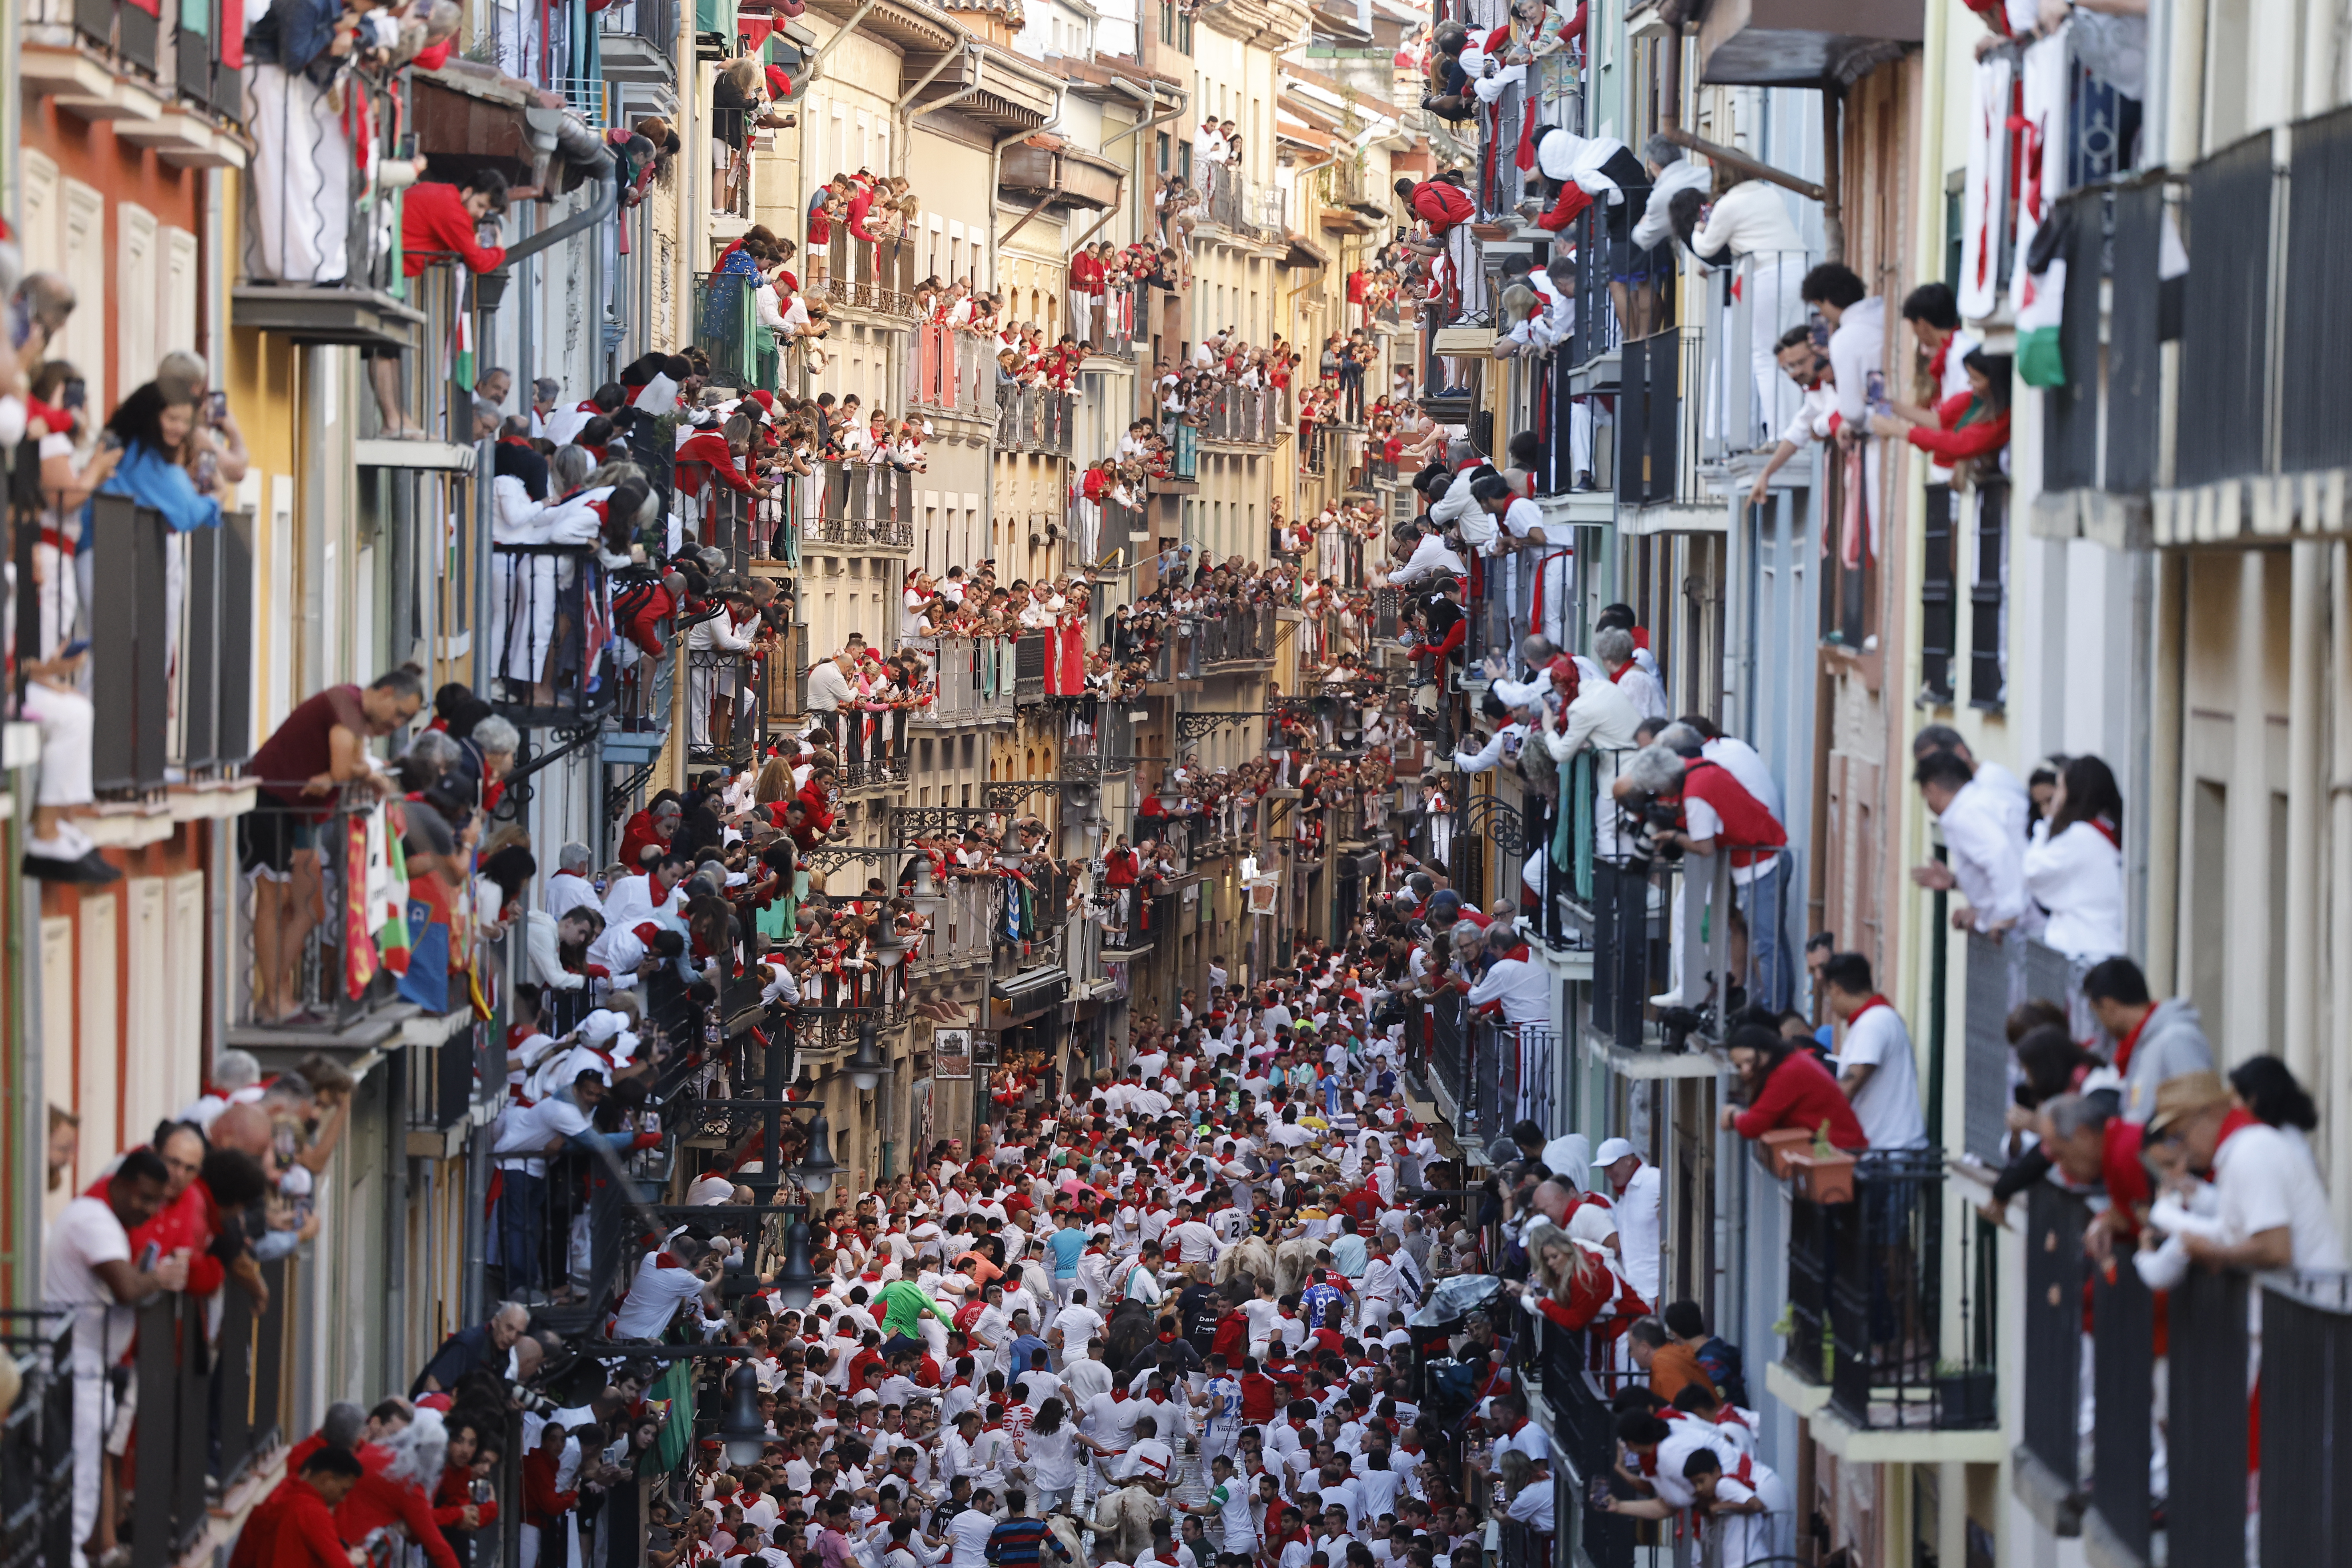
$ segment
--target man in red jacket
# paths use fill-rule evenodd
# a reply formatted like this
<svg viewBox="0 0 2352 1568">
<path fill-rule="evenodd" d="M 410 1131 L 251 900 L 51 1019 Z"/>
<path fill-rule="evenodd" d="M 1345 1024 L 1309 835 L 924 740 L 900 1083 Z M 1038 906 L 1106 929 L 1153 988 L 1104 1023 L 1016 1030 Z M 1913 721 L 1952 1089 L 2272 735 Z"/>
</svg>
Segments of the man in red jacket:
<svg viewBox="0 0 2352 1568">
<path fill-rule="evenodd" d="M 334 1510 L 362 1479 L 362 1463 L 345 1449 L 323 1447 L 305 1458 L 299 1473 L 284 1480 L 247 1523 L 251 1531 L 266 1510 L 270 1513 L 268 1556 L 261 1568 L 363 1568 L 369 1560 L 365 1552 L 347 1545 L 339 1531 Z"/>
<path fill-rule="evenodd" d="M 480 244 L 478 226 L 506 206 L 508 185 L 503 174 L 487 167 L 465 176 L 460 184 L 418 183 L 403 194 L 402 220 L 404 276 L 418 277 L 428 265 L 456 257 L 476 273 L 491 272 L 505 263 L 505 247 Z"/>
<path fill-rule="evenodd" d="M 1475 214 L 1474 205 L 1456 172 L 1449 171 L 1434 179 L 1417 183 L 1408 178 L 1399 178 L 1395 184 L 1396 193 L 1404 199 L 1412 216 L 1429 225 L 1433 239 L 1442 241 L 1453 227 L 1471 220 Z"/>
</svg>

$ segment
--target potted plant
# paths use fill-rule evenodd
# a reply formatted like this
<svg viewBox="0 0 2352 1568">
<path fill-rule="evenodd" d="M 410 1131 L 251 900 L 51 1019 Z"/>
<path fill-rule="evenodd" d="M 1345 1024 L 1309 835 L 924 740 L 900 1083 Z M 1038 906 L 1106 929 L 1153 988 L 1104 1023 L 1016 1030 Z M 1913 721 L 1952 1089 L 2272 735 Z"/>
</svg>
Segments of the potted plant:
<svg viewBox="0 0 2352 1568">
<path fill-rule="evenodd" d="M 1513 231 L 1511 226 L 1497 222 L 1485 221 L 1474 221 L 1468 226 L 1475 237 L 1483 241 L 1493 242 L 1507 239 Z"/>
<path fill-rule="evenodd" d="M 1785 1153 L 1796 1195 L 1821 1205 L 1851 1202 L 1854 1196 L 1854 1156 L 1834 1149 L 1828 1142 L 1825 1119 L 1812 1138 L 1811 1150 L 1794 1151 Z"/>
<path fill-rule="evenodd" d="M 1815 1134 L 1802 1128 L 1789 1127 L 1774 1129 L 1765 1132 L 1758 1139 L 1776 1179 L 1788 1180 L 1791 1169 L 1787 1156 L 1809 1149 Z"/>
<path fill-rule="evenodd" d="M 1993 1368 L 1973 1368 L 1946 1360 L 1936 1365 L 1934 1383 L 1939 1425 L 1946 1428 L 1989 1428 L 1998 1424 L 1995 1375 Z"/>
</svg>

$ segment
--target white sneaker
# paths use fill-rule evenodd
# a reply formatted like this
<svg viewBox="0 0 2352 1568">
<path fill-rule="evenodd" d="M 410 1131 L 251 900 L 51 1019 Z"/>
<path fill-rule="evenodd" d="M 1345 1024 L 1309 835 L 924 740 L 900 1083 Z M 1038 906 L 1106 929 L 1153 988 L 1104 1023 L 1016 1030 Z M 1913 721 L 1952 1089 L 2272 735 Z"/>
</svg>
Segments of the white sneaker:
<svg viewBox="0 0 2352 1568">
<path fill-rule="evenodd" d="M 1654 995 L 1649 998 L 1652 1005 L 1663 1008 L 1682 1006 L 1685 1003 L 1679 987 Z"/>
</svg>

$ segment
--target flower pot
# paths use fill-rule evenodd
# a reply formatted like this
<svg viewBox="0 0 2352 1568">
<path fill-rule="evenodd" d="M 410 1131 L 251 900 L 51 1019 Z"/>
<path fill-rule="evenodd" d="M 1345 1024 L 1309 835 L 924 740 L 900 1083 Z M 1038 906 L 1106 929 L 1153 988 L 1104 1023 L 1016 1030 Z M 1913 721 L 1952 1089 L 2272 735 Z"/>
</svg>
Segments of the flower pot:
<svg viewBox="0 0 2352 1568">
<path fill-rule="evenodd" d="M 1818 1204 L 1839 1204 L 1853 1201 L 1855 1160 L 1852 1155 L 1835 1152 L 1827 1155 L 1815 1155 L 1809 1149 L 1786 1154 L 1795 1195 Z"/>
<path fill-rule="evenodd" d="M 1788 1158 L 1797 1152 L 1810 1152 L 1813 1140 L 1812 1132 L 1801 1128 L 1781 1128 L 1765 1131 L 1758 1141 L 1769 1163 L 1776 1179 L 1788 1180 L 1792 1170 Z"/>
<path fill-rule="evenodd" d="M 1945 1428 L 1990 1428 L 1998 1424 L 1997 1388 L 1993 1368 L 1981 1368 L 1953 1373 L 1938 1373 L 1934 1380 L 1939 1426 Z"/>
<path fill-rule="evenodd" d="M 1469 225 L 1474 236 L 1483 241 L 1494 242 L 1508 238 L 1512 231 L 1511 226 L 1504 224 L 1488 222 L 1475 222 Z"/>
</svg>

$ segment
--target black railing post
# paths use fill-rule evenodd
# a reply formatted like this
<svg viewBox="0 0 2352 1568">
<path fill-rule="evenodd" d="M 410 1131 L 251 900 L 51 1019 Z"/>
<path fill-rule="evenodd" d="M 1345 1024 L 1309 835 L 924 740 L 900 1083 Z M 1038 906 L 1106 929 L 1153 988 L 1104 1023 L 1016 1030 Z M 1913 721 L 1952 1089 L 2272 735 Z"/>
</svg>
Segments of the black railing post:
<svg viewBox="0 0 2352 1568">
<path fill-rule="evenodd" d="M 2081 1199 L 2046 1181 L 2029 1190 L 2027 1206 L 2024 1308 L 2023 1446 L 2057 1489 L 2071 1499 L 2079 1480 L 2077 1423 L 2080 1399 L 2080 1369 L 2085 1283 L 2082 1236 L 2089 1215 Z"/>
</svg>

